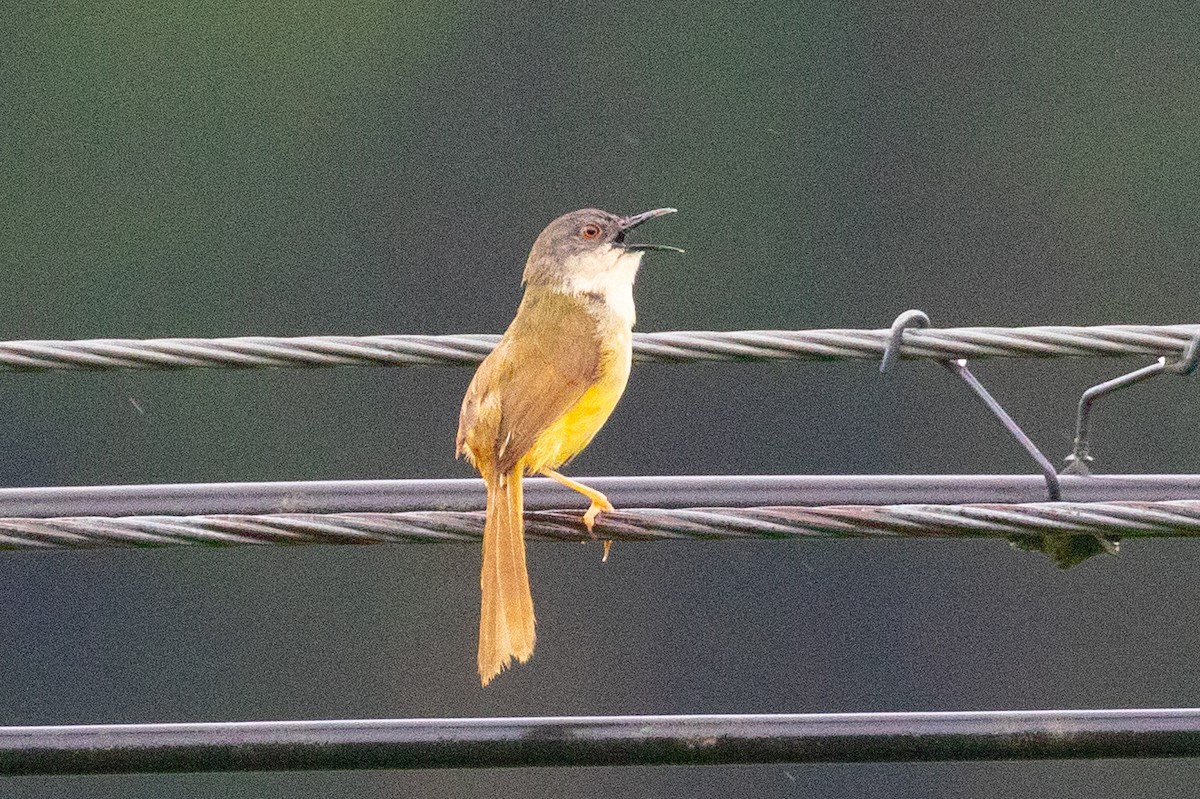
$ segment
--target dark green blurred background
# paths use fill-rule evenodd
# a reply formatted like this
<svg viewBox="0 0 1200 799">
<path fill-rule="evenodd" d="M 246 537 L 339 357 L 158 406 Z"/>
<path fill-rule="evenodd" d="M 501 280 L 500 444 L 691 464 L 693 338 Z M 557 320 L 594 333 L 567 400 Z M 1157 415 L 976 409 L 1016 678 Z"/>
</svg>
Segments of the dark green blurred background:
<svg viewBox="0 0 1200 799">
<path fill-rule="evenodd" d="M 535 235 L 554 215 L 590 204 L 625 213 L 672 204 L 681 214 L 655 225 L 655 239 L 688 248 L 686 257 L 649 256 L 638 285 L 640 330 L 887 326 L 906 307 L 923 307 L 938 326 L 1197 322 L 1200 26 L 1194 10 L 1023 4 L 812 5 L 355 3 L 217 4 L 115 2 L 9 7 L 0 37 L 0 339 L 307 334 L 500 332 L 513 314 L 523 259 Z M 1142 541 L 1068 571 L 998 542 L 858 542 L 620 545 L 602 566 L 599 546 L 531 545 L 529 558 L 540 622 L 537 657 L 481 692 L 474 670 L 479 550 L 457 546 L 56 553 L 0 557 L 2 724 L 409 716 L 1196 706 L 1200 647 L 1195 543 Z M 470 475 L 452 456 L 458 406 L 470 369 L 9 375 L 3 378 L 0 483 L 14 485 Z M 636 368 L 623 404 L 571 474 L 1026 472 L 1027 458 L 940 368 L 910 361 L 882 379 L 872 363 Z M 1191 762 L 539 770 L 39 779 L 0 781 L 3 797 L 235 796 L 239 797 L 602 796 L 1189 796 L 1200 772 Z M 1197 382 L 1165 377 L 1102 404 L 1094 449 L 1101 471 L 1199 471 Z M 1138 361 L 982 362 L 976 370 L 1053 459 L 1069 450 L 1074 403 L 1085 386 L 1143 364 Z"/>
</svg>

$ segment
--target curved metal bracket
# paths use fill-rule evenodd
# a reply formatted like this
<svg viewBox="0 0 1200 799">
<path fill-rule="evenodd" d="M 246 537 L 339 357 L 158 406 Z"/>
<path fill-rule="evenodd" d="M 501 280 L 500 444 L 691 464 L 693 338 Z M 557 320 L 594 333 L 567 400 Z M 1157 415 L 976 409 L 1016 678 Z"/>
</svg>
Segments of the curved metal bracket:
<svg viewBox="0 0 1200 799">
<path fill-rule="evenodd" d="M 1061 489 L 1057 473 L 1053 465 L 1012 418 L 969 370 L 966 359 L 938 361 L 941 365 L 953 373 L 974 393 L 1035 461 L 1044 476 L 1050 501 L 1060 501 Z M 927 327 L 930 322 L 928 315 L 919 310 L 913 309 L 900 314 L 893 322 L 880 365 L 880 372 L 886 372 L 898 357 L 905 331 L 914 327 Z"/>
<path fill-rule="evenodd" d="M 1180 360 L 1169 362 L 1166 357 L 1161 357 L 1153 364 L 1094 386 L 1084 391 L 1078 404 L 1076 430 L 1072 452 L 1064 459 L 1065 465 L 1061 473 L 1085 476 L 1092 474 L 1089 465 L 1094 459 L 1089 449 L 1091 411 L 1096 400 L 1116 391 L 1145 381 L 1165 372 L 1186 376 L 1191 375 L 1200 365 L 1200 331 L 1196 332 L 1188 344 Z"/>
</svg>

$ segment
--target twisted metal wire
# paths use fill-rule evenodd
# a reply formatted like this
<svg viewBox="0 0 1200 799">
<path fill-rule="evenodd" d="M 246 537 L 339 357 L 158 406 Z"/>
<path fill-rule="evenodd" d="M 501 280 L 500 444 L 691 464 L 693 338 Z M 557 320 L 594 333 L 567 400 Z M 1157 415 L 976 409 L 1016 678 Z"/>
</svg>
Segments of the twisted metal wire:
<svg viewBox="0 0 1200 799">
<path fill-rule="evenodd" d="M 0 342 L 0 371 L 92 370 L 222 368 L 451 365 L 456 366 L 478 364 L 495 345 L 499 335 L 428 335 L 270 337 L 130 339 Z M 1184 356 L 1190 340 L 1200 333 L 1200 325 L 1116 325 L 1085 327 L 1049 326 L 1014 328 L 987 327 L 907 330 L 898 355 L 903 358 L 955 359 L 989 357 L 1143 356 Z M 889 330 L 828 329 L 797 331 L 668 332 L 635 334 L 635 359 L 641 362 L 759 361 L 807 359 L 880 359 L 891 335 Z"/>
<path fill-rule="evenodd" d="M 636 541 L 714 539 L 719 540 L 765 539 L 938 537 L 953 538 L 1065 535 L 1176 537 L 1200 535 L 1200 499 L 1153 502 L 1068 502 L 1013 504 L 776 507 L 619 510 L 601 515 L 591 537 L 583 527 L 579 511 L 534 511 L 525 513 L 527 538 L 577 542 L 596 538 Z M 158 547 L 176 545 L 230 546 L 256 544 L 343 544 L 469 542 L 481 540 L 485 514 L 480 511 L 412 511 L 393 513 L 363 513 L 96 517 L 0 518 L 0 549 L 94 548 L 101 547 Z"/>
</svg>

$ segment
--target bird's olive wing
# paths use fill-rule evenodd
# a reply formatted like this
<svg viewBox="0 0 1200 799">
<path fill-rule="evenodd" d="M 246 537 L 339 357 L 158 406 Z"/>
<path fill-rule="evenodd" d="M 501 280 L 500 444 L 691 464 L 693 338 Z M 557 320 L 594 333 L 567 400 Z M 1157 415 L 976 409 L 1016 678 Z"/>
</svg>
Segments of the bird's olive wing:
<svg viewBox="0 0 1200 799">
<path fill-rule="evenodd" d="M 458 449 L 477 460 L 481 454 L 502 471 L 510 470 L 530 450 L 539 435 L 571 408 L 597 379 L 601 350 L 596 321 L 585 305 L 584 298 L 530 287 L 513 322 L 500 343 L 480 367 L 464 399 L 458 437 Z"/>
</svg>

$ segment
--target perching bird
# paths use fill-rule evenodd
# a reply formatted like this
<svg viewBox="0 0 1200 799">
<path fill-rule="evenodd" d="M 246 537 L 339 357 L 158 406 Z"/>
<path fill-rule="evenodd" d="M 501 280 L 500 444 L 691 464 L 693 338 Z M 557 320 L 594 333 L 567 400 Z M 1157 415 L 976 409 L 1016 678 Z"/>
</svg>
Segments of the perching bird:
<svg viewBox="0 0 1200 799">
<path fill-rule="evenodd" d="M 527 473 L 541 473 L 585 495 L 592 503 L 582 518 L 590 532 L 598 513 L 614 509 L 604 495 L 553 471 L 585 448 L 613 411 L 624 390 L 630 372 L 635 311 L 632 286 L 645 249 L 680 250 L 662 245 L 628 243 L 625 234 L 649 219 L 676 211 L 667 207 L 625 217 L 596 209 L 584 209 L 563 215 L 549 224 L 535 240 L 523 273 L 525 292 L 515 318 L 494 350 L 480 365 L 464 397 L 457 436 L 457 452 L 478 469 L 487 485 L 487 507 L 483 546 L 478 668 L 484 686 L 514 660 L 528 661 L 535 644 L 535 619 L 526 565 L 523 529 L 522 477 Z"/>
</svg>

